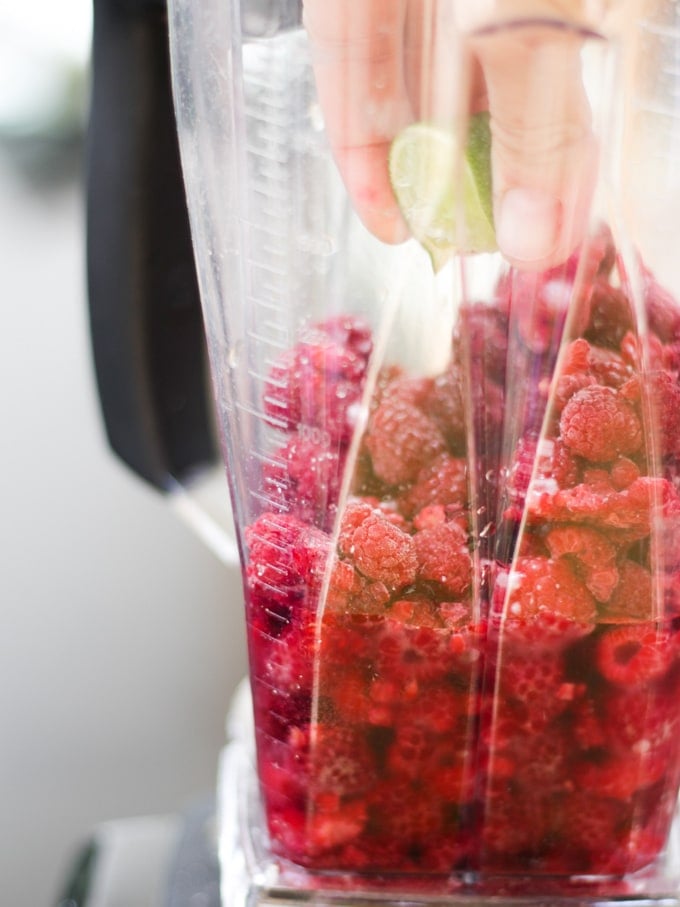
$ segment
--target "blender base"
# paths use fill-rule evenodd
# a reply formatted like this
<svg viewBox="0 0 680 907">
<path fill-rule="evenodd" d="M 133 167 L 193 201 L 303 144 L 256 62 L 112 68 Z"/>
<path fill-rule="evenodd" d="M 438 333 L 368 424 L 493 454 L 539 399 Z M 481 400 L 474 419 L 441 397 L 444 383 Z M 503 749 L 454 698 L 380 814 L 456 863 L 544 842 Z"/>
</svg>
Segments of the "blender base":
<svg viewBox="0 0 680 907">
<path fill-rule="evenodd" d="M 221 755 L 217 802 L 222 907 L 270 907 L 309 903 L 319 907 L 345 907 L 374 904 L 384 907 L 424 907 L 447 904 L 474 907 L 596 907 L 625 903 L 633 907 L 680 907 L 680 811 L 676 814 L 666 850 L 653 865 L 623 878 L 557 877 L 487 876 L 454 874 L 447 878 L 375 875 L 362 877 L 342 872 L 315 872 L 282 859 L 271 853 L 258 790 L 250 693 L 247 681 L 243 681 L 234 699 L 227 723 L 228 742 Z"/>
</svg>

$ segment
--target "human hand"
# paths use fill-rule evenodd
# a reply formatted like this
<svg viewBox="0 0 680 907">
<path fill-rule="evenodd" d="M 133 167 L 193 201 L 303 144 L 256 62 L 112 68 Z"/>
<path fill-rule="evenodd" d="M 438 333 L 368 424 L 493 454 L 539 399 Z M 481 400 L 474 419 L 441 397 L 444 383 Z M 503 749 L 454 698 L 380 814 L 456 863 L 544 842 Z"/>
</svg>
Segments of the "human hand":
<svg viewBox="0 0 680 907">
<path fill-rule="evenodd" d="M 596 26 L 608 3 L 581 0 L 446 0 L 305 0 L 304 19 L 311 43 L 318 91 L 334 156 L 356 210 L 367 228 L 386 242 L 400 242 L 409 235 L 390 186 L 387 161 L 391 140 L 411 121 L 433 117 L 453 119 L 461 114 L 461 94 L 468 112 L 489 109 L 492 134 L 492 171 L 496 236 L 500 250 L 511 263 L 523 269 L 540 270 L 564 261 L 585 233 L 595 178 L 597 151 L 591 125 L 591 113 L 583 84 L 580 57 L 585 33 Z M 457 77 L 466 80 L 462 91 L 452 82 Z M 522 19 L 524 27 L 502 27 Z"/>
</svg>

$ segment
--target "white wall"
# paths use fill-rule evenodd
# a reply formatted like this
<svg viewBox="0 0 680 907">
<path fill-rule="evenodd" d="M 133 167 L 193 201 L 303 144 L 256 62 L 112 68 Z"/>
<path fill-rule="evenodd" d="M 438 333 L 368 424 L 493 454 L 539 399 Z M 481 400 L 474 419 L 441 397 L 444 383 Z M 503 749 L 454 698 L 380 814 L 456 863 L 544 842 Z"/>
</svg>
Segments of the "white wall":
<svg viewBox="0 0 680 907">
<path fill-rule="evenodd" d="M 111 818 L 176 810 L 213 788 L 229 695 L 245 669 L 240 580 L 236 570 L 227 570 L 188 532 L 162 498 L 133 477 L 108 451 L 99 419 L 88 346 L 84 280 L 82 200 L 77 182 L 39 192 L 20 180 L 0 156 L 0 617 L 0 883 L 2 903 L 18 907 L 51 904 L 73 850 L 95 822 Z"/>
</svg>

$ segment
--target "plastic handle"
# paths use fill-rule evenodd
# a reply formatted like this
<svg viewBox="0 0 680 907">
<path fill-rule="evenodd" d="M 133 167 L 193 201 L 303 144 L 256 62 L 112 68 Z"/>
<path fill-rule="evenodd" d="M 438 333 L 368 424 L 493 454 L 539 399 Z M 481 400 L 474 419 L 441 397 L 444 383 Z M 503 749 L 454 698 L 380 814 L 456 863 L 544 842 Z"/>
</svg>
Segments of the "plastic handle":
<svg viewBox="0 0 680 907">
<path fill-rule="evenodd" d="M 88 284 L 93 355 L 102 410 L 109 443 L 126 464 L 157 488 L 169 490 L 218 458 L 211 422 L 204 335 L 170 86 L 167 16 L 164 3 L 94 0 L 93 80 L 88 151 L 87 196 L 87 244 Z"/>
</svg>

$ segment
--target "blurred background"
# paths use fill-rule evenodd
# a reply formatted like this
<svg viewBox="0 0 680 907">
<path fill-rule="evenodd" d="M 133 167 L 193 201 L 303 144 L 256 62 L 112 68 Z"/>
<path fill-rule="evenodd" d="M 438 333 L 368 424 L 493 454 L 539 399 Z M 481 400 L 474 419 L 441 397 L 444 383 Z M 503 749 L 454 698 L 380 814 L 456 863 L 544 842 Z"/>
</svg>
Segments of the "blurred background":
<svg viewBox="0 0 680 907">
<path fill-rule="evenodd" d="M 87 118 L 91 11 L 90 0 L 0 0 L 0 223 L 2 318 L 0 365 L 2 373 L 2 564 L 0 594 L 3 631 L 0 637 L 2 744 L 0 748 L 0 875 L 4 905 L 53 905 L 72 857 L 97 823 L 122 817 L 175 813 L 213 793 L 229 698 L 246 667 L 238 570 L 224 566 L 183 524 L 164 498 L 127 471 L 108 450 L 98 408 L 88 333 L 84 246 L 84 138 Z"/>
</svg>

